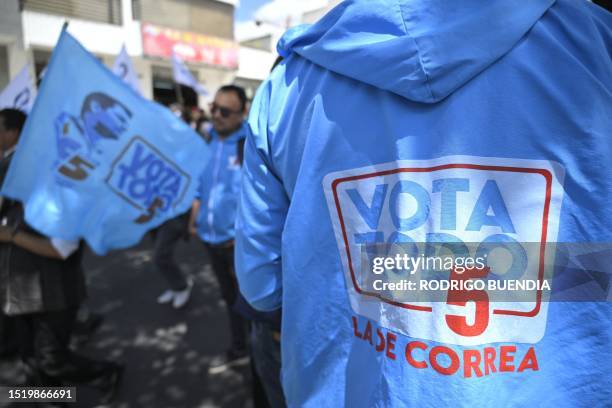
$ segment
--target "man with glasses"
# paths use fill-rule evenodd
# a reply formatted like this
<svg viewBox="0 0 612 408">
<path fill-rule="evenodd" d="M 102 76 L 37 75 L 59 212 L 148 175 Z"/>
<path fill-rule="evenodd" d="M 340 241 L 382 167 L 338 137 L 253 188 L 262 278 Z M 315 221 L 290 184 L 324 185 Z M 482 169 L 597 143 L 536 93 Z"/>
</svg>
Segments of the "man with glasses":
<svg viewBox="0 0 612 408">
<path fill-rule="evenodd" d="M 212 268 L 219 283 L 222 297 L 225 302 L 230 322 L 231 346 L 224 356 L 211 364 L 210 374 L 219 373 L 232 366 L 248 364 L 247 335 L 247 324 L 244 318 L 232 308 L 238 298 L 239 292 L 234 270 L 234 223 L 240 188 L 242 153 L 246 131 L 244 120 L 247 109 L 247 101 L 245 92 L 240 86 L 226 85 L 219 89 L 210 108 L 213 126 L 210 142 L 212 157 L 201 176 L 198 198 L 194 203 L 189 226 L 191 234 L 196 235 L 203 241 L 208 250 Z"/>
</svg>

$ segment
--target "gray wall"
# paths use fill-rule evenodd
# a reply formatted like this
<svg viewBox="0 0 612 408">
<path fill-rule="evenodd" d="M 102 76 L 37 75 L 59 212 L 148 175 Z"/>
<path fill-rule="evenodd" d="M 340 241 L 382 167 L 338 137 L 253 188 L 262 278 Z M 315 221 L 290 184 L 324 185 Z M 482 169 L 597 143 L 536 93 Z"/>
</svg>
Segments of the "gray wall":
<svg viewBox="0 0 612 408">
<path fill-rule="evenodd" d="M 8 55 L 6 47 L 0 45 L 0 92 L 4 88 L 9 81 L 8 62 Z"/>
<path fill-rule="evenodd" d="M 10 79 L 19 72 L 19 71 L 28 60 L 28 56 L 23 47 L 23 39 L 21 19 L 18 0 L 0 0 L 0 90 L 4 88 Z"/>
<path fill-rule="evenodd" d="M 121 0 L 26 0 L 24 4 L 25 10 L 33 11 L 46 14 L 52 14 L 71 17 L 103 23 L 107 23 L 119 25 L 122 23 L 121 18 Z"/>
<path fill-rule="evenodd" d="M 19 5 L 18 0 L 2 0 L 0 3 L 0 37 L 12 36 L 16 33 L 21 33 L 21 21 L 19 9 Z"/>
<path fill-rule="evenodd" d="M 233 32 L 234 7 L 229 4 L 211 0 L 136 0 L 134 4 L 134 18 L 138 18 L 142 21 L 166 27 L 208 35 L 233 40 Z"/>
</svg>

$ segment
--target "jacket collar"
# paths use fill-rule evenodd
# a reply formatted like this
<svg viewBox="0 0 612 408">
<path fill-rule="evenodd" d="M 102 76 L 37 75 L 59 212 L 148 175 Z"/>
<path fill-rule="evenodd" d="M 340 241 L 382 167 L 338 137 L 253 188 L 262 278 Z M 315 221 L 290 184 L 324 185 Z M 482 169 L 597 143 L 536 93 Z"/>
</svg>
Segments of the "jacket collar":
<svg viewBox="0 0 612 408">
<path fill-rule="evenodd" d="M 216 131 L 216 130 L 212 129 L 211 132 L 212 139 L 210 140 L 215 140 L 219 141 L 223 140 L 223 142 L 236 142 L 246 137 L 246 122 L 244 121 L 239 128 L 227 137 L 222 140 Z"/>
</svg>

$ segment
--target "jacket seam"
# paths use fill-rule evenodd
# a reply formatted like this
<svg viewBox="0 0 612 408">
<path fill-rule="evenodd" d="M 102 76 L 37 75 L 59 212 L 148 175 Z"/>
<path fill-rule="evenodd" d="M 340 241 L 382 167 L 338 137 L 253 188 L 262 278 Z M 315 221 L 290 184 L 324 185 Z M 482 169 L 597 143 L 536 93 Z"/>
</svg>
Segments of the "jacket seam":
<svg viewBox="0 0 612 408">
<path fill-rule="evenodd" d="M 424 65 L 422 58 L 422 54 L 415 38 L 409 34 L 399 0 L 396 3 L 404 30 L 406 36 L 408 36 L 413 42 L 415 46 L 417 53 L 419 64 L 422 71 L 425 76 L 425 85 L 427 89 L 432 100 L 435 100 L 435 98 L 430 85 L 430 77 Z"/>
</svg>

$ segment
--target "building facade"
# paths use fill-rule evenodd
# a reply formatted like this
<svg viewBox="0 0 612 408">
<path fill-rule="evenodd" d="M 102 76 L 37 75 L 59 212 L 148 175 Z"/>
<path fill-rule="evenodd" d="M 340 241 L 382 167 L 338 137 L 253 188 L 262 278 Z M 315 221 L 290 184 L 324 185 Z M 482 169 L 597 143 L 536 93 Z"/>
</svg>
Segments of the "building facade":
<svg viewBox="0 0 612 408">
<path fill-rule="evenodd" d="M 28 56 L 23 47 L 23 37 L 22 22 L 20 14 L 19 2 L 10 0 L 8 1 L 0 1 L 0 90 L 17 74 L 28 61 Z"/>
<path fill-rule="evenodd" d="M 172 50 L 182 57 L 196 79 L 205 86 L 211 95 L 222 85 L 233 82 L 239 67 L 239 46 L 234 40 L 234 9 L 238 0 L 5 0 L 0 3 L 0 90 L 28 62 L 32 63 L 37 78 L 44 69 L 64 23 L 69 22 L 68 31 L 83 44 L 86 49 L 99 58 L 108 66 L 112 65 L 123 44 L 134 63 L 144 96 L 166 104 L 176 101 L 178 92 L 183 96 L 187 105 L 204 105 L 210 97 L 197 96 L 190 88 L 181 87 L 179 91 L 172 80 L 171 57 Z"/>
<path fill-rule="evenodd" d="M 253 20 L 238 23 L 235 32 L 236 41 L 240 43 L 240 64 L 235 82 L 247 89 L 247 95 L 251 98 L 259 85 L 268 75 L 271 68 L 277 57 L 276 46 L 283 33 L 290 27 L 300 24 L 313 24 L 330 10 L 341 2 L 341 0 L 320 0 L 300 3 L 298 7 L 287 9 L 286 3 L 281 0 L 273 0 L 263 6 L 256 12 Z"/>
<path fill-rule="evenodd" d="M 253 97 L 258 86 L 267 77 L 276 57 L 276 43 L 288 26 L 284 23 L 313 22 L 341 0 L 321 0 L 325 7 L 304 9 L 291 19 L 283 18 L 281 23 L 256 21 L 241 23 L 235 28 L 234 15 L 239 0 L 1 0 L 0 5 L 0 90 L 29 62 L 33 68 L 32 76 L 38 78 L 45 68 L 65 22 L 69 22 L 68 31 L 83 44 L 85 48 L 110 67 L 124 44 L 134 64 L 144 96 L 167 105 L 177 101 L 179 92 L 187 105 L 205 107 L 219 87 L 225 84 L 234 83 L 244 87 L 249 98 Z M 189 88 L 177 85 L 172 81 L 171 56 L 172 50 L 181 56 L 194 76 L 209 92 L 208 96 L 197 95 Z M 276 7 L 273 2 L 265 7 Z"/>
</svg>

